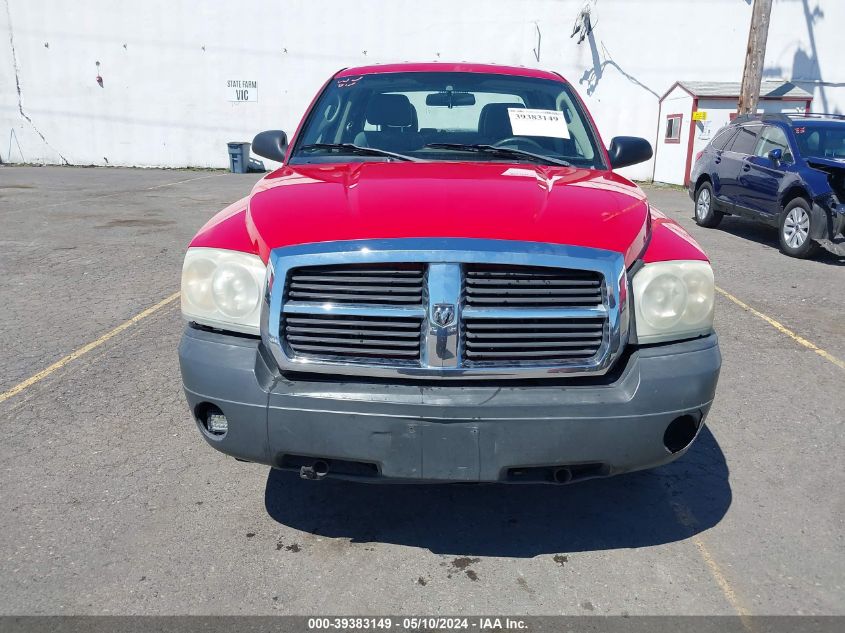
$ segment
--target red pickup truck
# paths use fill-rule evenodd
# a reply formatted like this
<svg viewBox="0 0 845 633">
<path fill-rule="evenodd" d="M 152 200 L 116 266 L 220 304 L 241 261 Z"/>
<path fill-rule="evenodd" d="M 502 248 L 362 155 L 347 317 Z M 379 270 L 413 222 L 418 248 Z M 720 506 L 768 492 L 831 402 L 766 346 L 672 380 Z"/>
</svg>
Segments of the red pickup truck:
<svg viewBox="0 0 845 633">
<path fill-rule="evenodd" d="M 615 137 L 607 150 L 576 91 L 556 73 L 505 66 L 436 63 L 360 67 L 339 71 L 323 86 L 291 140 L 281 131 L 262 132 L 253 140 L 253 152 L 284 164 L 261 179 L 248 196 L 220 212 L 199 231 L 188 248 L 182 274 L 182 311 L 187 323 L 179 350 L 185 394 L 199 430 L 211 446 L 239 459 L 296 471 L 304 478 L 345 477 L 359 480 L 569 482 L 661 465 L 683 454 L 698 435 L 713 400 L 722 359 L 713 327 L 714 277 L 706 255 L 685 230 L 649 205 L 641 188 L 611 170 L 650 159 L 651 147 L 643 138 Z"/>
</svg>

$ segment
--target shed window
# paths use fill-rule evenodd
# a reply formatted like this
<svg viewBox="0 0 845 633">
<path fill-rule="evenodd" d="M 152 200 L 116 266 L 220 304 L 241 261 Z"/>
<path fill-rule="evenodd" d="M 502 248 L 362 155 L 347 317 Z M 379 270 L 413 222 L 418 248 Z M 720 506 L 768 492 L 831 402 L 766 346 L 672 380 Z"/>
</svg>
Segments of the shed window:
<svg viewBox="0 0 845 633">
<path fill-rule="evenodd" d="M 680 143 L 681 127 L 683 118 L 683 114 L 673 114 L 667 115 L 667 119 L 664 139 L 666 143 Z"/>
</svg>

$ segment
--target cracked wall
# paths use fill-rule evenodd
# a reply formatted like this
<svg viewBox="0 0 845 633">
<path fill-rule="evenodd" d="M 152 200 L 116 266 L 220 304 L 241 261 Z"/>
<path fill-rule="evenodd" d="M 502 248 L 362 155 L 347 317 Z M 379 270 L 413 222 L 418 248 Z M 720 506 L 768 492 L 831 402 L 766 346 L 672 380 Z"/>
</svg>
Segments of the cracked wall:
<svg viewBox="0 0 845 633">
<path fill-rule="evenodd" d="M 9 48 L 11 71 L 14 76 L 15 88 L 15 95 L 17 102 L 18 114 L 28 123 L 31 128 L 48 148 L 58 155 L 63 164 L 70 164 L 65 157 L 52 146 L 27 113 L 24 108 L 20 76 L 20 69 L 17 58 L 14 34 L 14 26 L 12 21 L 9 0 L 5 0 L 6 18 L 6 27 L 8 32 Z M 11 150 L 11 144 L 13 141 L 22 161 L 26 160 L 22 153 L 20 142 L 14 129 L 10 129 L 10 147 L 7 158 L 8 163 L 14 160 Z"/>
</svg>

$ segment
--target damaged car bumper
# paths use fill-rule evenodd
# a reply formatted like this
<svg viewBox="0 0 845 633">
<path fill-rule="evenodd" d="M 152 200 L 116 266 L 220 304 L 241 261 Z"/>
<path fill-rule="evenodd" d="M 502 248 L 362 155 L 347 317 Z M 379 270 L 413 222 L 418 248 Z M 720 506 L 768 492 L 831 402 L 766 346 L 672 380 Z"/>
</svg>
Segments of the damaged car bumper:
<svg viewBox="0 0 845 633">
<path fill-rule="evenodd" d="M 841 239 L 845 236 L 845 203 L 840 203 L 836 195 L 830 194 L 813 200 L 812 211 L 814 218 L 812 226 L 816 227 L 815 234 L 810 236 L 824 248 L 835 255 L 845 256 L 845 240 Z"/>
</svg>

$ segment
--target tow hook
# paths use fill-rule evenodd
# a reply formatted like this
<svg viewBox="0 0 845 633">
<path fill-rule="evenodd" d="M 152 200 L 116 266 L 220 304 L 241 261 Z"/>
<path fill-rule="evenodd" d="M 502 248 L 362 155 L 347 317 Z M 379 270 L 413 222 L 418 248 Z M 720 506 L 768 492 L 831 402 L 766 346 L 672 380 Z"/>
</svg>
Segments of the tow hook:
<svg viewBox="0 0 845 633">
<path fill-rule="evenodd" d="M 321 480 L 325 478 L 329 471 L 329 467 L 328 463 L 322 460 L 318 460 L 309 466 L 302 466 L 300 469 L 300 476 L 302 479 L 313 480 Z"/>
</svg>

